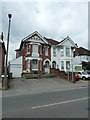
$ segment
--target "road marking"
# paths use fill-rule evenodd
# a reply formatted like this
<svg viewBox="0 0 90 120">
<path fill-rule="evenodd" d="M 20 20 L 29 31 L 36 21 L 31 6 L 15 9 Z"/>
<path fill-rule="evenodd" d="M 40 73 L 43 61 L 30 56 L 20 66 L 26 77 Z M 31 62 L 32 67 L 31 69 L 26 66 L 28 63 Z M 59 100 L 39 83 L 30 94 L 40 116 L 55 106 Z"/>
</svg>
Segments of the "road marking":
<svg viewBox="0 0 90 120">
<path fill-rule="evenodd" d="M 90 97 L 86 97 L 87 98 L 83 98 L 71 100 L 67 101 L 54 103 L 45 105 L 38 106 L 32 107 L 32 109 L 36 109 L 44 107 L 48 107 L 52 106 L 57 105 L 68 103 L 79 101 L 88 99 L 89 98 L 90 98 Z"/>
</svg>

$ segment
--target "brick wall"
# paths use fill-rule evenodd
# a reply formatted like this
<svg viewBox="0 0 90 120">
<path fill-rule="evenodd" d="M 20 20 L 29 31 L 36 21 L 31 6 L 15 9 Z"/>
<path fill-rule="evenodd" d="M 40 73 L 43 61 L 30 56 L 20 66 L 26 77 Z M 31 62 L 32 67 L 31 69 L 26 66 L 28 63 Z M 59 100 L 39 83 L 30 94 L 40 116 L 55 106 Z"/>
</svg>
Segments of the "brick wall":
<svg viewBox="0 0 90 120">
<path fill-rule="evenodd" d="M 0 44 L 0 76 L 3 72 L 4 74 L 4 66 L 5 56 L 5 52 L 2 44 Z"/>
</svg>

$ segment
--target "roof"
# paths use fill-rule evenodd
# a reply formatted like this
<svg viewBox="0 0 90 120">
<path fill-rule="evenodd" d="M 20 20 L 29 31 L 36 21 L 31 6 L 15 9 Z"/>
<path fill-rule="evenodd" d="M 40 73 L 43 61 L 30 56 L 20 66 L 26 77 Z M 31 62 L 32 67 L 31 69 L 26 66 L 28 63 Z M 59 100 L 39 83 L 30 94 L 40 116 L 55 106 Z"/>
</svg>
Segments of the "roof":
<svg viewBox="0 0 90 120">
<path fill-rule="evenodd" d="M 50 38 L 43 37 L 52 45 L 56 45 L 60 43 L 60 42 L 57 41 Z"/>
<path fill-rule="evenodd" d="M 78 47 L 80 48 L 76 48 L 75 52 L 75 56 L 79 55 L 77 56 L 86 55 L 90 56 L 90 50 L 86 49 L 82 47 Z"/>
<path fill-rule="evenodd" d="M 61 45 L 68 40 L 72 43 L 73 46 L 77 48 L 77 44 L 74 43 L 72 39 L 71 41 L 71 39 L 68 35 L 67 37 L 60 41 L 61 42 L 57 45 L 60 46 Z"/>
</svg>

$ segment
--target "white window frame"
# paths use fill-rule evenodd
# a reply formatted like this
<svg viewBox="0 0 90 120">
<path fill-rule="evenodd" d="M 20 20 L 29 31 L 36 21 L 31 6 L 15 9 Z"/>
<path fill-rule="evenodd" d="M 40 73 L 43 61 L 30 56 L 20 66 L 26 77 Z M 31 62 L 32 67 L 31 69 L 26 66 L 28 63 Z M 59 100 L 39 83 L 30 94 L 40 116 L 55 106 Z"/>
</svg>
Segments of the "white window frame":
<svg viewBox="0 0 90 120">
<path fill-rule="evenodd" d="M 61 61 L 61 70 L 64 70 L 65 66 L 64 68 L 64 61 Z M 62 63 L 63 63 L 63 64 L 62 65 Z M 63 67 L 63 68 L 62 69 L 62 67 Z"/>
<path fill-rule="evenodd" d="M 45 47 L 45 55 L 48 56 L 48 47 Z"/>
<path fill-rule="evenodd" d="M 38 60 L 37 59 L 34 59 L 32 60 L 32 70 L 38 70 Z M 35 65 L 35 68 L 34 68 Z M 37 61 L 37 62 L 36 61 Z M 34 62 L 34 63 L 33 62 Z M 36 62 L 36 63 L 35 62 Z"/>
<path fill-rule="evenodd" d="M 61 54 L 61 57 L 65 56 L 64 55 L 64 48 L 63 45 L 60 49 L 61 53 L 60 51 Z"/>
<path fill-rule="evenodd" d="M 32 56 L 36 56 L 37 58 L 38 54 L 38 46 L 40 45 L 36 44 L 33 44 L 32 47 Z"/>
<path fill-rule="evenodd" d="M 66 62 L 66 70 L 70 70 L 70 61 L 67 61 Z M 69 62 L 69 64 L 67 64 L 67 62 Z"/>
<path fill-rule="evenodd" d="M 65 52 L 66 50 L 66 57 L 70 57 L 70 47 L 66 47 Z"/>
<path fill-rule="evenodd" d="M 27 44 L 27 53 L 29 53 L 31 48 L 31 45 L 29 44 Z"/>
<path fill-rule="evenodd" d="M 56 57 L 56 48 L 54 46 L 53 51 L 53 57 Z"/>
<path fill-rule="evenodd" d="M 27 59 L 27 69 L 30 69 L 30 59 Z"/>
</svg>

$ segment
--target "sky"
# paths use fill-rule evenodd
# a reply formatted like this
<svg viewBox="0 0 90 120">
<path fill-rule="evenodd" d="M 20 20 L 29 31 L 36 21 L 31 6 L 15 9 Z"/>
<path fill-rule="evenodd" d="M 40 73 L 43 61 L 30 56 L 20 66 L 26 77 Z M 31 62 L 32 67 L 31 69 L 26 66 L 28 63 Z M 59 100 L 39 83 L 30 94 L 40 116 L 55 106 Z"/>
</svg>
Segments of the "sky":
<svg viewBox="0 0 90 120">
<path fill-rule="evenodd" d="M 28 35 L 35 31 L 37 31 L 44 37 L 46 37 L 58 40 L 59 42 L 67 36 L 69 36 L 74 42 L 78 44 L 79 48 L 80 47 L 88 48 L 89 44 L 88 43 L 88 0 L 54 0 L 24 0 L 13 0 L 13 2 L 9 0 L 3 0 L 0 5 L 0 15 L 1 13 L 0 21 L 1 25 L 0 23 L 0 31 L 4 33 L 4 36 L 5 46 L 7 42 L 8 24 L 8 14 L 10 13 L 12 14 L 11 25 L 10 37 L 9 50 L 9 60 L 11 60 L 15 58 L 15 49 L 18 49 L 20 45 L 21 40 Z"/>
</svg>

